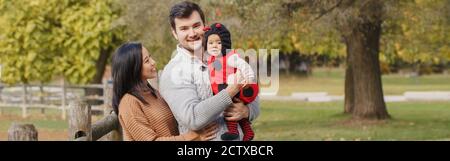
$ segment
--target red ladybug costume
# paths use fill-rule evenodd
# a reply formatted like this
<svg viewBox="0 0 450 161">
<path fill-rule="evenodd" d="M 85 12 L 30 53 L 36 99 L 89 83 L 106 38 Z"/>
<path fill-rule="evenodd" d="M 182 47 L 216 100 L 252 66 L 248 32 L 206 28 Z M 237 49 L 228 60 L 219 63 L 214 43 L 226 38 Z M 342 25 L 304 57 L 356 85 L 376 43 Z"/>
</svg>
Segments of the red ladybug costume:
<svg viewBox="0 0 450 161">
<path fill-rule="evenodd" d="M 212 90 L 214 95 L 218 93 L 222 90 L 226 88 L 228 84 L 228 78 L 234 77 L 239 67 L 245 66 L 247 71 L 249 70 L 252 72 L 246 72 L 247 74 L 254 75 L 249 65 L 244 61 L 239 56 L 233 49 L 230 53 L 226 53 L 226 49 L 231 49 L 231 40 L 229 31 L 223 25 L 219 23 L 215 23 L 209 27 L 204 27 L 205 33 L 205 42 L 208 42 L 208 37 L 211 35 L 216 34 L 220 37 L 222 46 L 221 55 L 215 56 L 211 55 L 208 60 L 208 70 L 210 73 L 210 79 Z M 251 122 L 247 119 L 243 119 L 239 121 L 226 121 L 228 131 L 221 136 L 222 140 L 233 140 L 239 138 L 239 133 L 237 124 L 239 123 L 241 127 L 244 134 L 243 141 L 249 141 L 253 139 L 254 133 L 251 127 Z M 245 105 L 255 100 L 259 92 L 259 88 L 255 80 L 254 83 L 249 83 L 245 88 L 241 89 L 239 93 L 234 97 L 240 99 Z M 205 50 L 207 50 L 207 43 L 204 43 Z"/>
</svg>

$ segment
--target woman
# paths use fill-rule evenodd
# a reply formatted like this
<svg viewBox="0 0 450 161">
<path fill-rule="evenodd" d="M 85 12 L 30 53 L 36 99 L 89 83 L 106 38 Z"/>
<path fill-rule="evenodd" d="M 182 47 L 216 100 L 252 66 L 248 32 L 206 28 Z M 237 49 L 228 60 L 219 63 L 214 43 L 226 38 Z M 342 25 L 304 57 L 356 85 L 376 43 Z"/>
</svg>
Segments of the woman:
<svg viewBox="0 0 450 161">
<path fill-rule="evenodd" d="M 119 120 L 123 130 L 125 140 L 134 140 L 138 141 L 147 140 L 157 141 L 161 140 L 176 141 L 202 141 L 214 139 L 217 131 L 217 124 L 210 124 L 203 129 L 198 131 L 191 131 L 180 136 L 177 127 L 177 123 L 166 102 L 163 100 L 158 91 L 153 88 L 146 80 L 157 77 L 157 71 L 155 67 L 156 62 L 151 57 L 146 49 L 139 43 L 126 43 L 118 48 L 113 58 L 112 65 L 113 87 L 113 106 L 114 110 L 118 115 Z"/>
</svg>

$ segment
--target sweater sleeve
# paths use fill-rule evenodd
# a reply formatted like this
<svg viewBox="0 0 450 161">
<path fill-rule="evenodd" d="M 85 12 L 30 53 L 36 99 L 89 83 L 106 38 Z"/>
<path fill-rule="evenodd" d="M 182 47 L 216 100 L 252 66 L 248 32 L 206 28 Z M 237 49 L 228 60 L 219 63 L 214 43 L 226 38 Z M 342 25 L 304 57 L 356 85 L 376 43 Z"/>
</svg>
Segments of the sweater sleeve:
<svg viewBox="0 0 450 161">
<path fill-rule="evenodd" d="M 122 109 L 119 113 L 119 118 L 123 121 L 122 127 L 128 129 L 130 137 L 137 141 L 183 141 L 187 139 L 182 135 L 165 137 L 161 137 L 157 135 L 149 121 L 146 118 L 142 110 L 140 105 L 136 101 L 138 100 L 126 99 L 121 100 L 124 101 L 122 105 L 127 107 L 127 109 Z"/>
<path fill-rule="evenodd" d="M 253 102 L 251 102 L 248 104 L 247 105 L 249 109 L 249 120 L 251 121 L 255 120 L 259 115 L 260 113 L 259 102 L 260 104 L 259 97 L 258 95 Z"/>
<path fill-rule="evenodd" d="M 171 69 L 165 69 L 161 77 L 161 80 L 166 80 L 160 82 L 160 92 L 164 99 L 165 99 L 177 120 L 179 124 L 185 126 L 191 130 L 198 130 L 202 128 L 217 118 L 228 106 L 232 104 L 231 98 L 225 90 L 223 90 L 214 96 L 202 101 L 197 92 L 196 87 L 192 80 L 188 77 L 179 77 L 175 75 L 171 74 Z M 175 82 L 171 80 L 179 80 L 179 82 Z"/>
</svg>

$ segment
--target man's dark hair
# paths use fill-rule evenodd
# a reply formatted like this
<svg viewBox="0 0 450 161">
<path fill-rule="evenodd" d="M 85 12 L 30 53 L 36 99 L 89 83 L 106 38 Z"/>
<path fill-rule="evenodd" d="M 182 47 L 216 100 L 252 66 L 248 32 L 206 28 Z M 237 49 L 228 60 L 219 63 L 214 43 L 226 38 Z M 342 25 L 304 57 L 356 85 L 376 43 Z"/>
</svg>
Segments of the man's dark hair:
<svg viewBox="0 0 450 161">
<path fill-rule="evenodd" d="M 175 30 L 175 18 L 187 18 L 194 12 L 192 11 L 196 11 L 200 14 L 203 24 L 205 23 L 205 17 L 203 12 L 199 6 L 195 3 L 187 1 L 183 1 L 183 2 L 178 3 L 173 6 L 170 11 L 170 16 L 169 16 L 171 28 Z"/>
</svg>

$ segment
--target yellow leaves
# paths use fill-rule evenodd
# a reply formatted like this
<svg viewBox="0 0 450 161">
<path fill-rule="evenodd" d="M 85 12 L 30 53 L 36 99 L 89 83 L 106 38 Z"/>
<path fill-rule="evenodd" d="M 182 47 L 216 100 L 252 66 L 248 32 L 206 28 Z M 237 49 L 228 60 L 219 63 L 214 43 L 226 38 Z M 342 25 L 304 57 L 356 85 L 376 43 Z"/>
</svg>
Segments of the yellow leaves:
<svg viewBox="0 0 450 161">
<path fill-rule="evenodd" d="M 416 16 L 414 15 L 410 17 L 411 21 L 414 22 L 418 22 L 419 20 L 420 19 Z"/>
<path fill-rule="evenodd" d="M 384 55 L 386 54 L 380 54 L 379 59 L 381 62 L 388 62 L 388 60 L 386 56 Z"/>
<path fill-rule="evenodd" d="M 394 46 L 397 51 L 401 50 L 401 44 L 397 42 L 393 44 L 395 45 Z"/>
<path fill-rule="evenodd" d="M 301 51 L 306 51 L 304 47 L 301 42 L 296 42 L 298 43 L 294 43 L 294 46 L 296 50 Z"/>
<path fill-rule="evenodd" d="M 33 63 L 33 60 L 35 60 L 37 56 L 37 53 L 34 51 L 29 51 L 27 55 L 26 61 L 29 63 Z"/>
<path fill-rule="evenodd" d="M 399 57 L 404 58 L 408 55 L 406 54 L 404 54 L 406 53 L 402 50 L 397 50 L 397 53 Z"/>
<path fill-rule="evenodd" d="M 72 43 L 73 39 L 74 38 L 67 38 L 69 39 L 65 39 L 67 40 L 63 42 L 62 47 L 67 48 L 69 48 Z"/>
<path fill-rule="evenodd" d="M 15 34 L 14 32 L 14 37 L 16 40 L 20 39 L 21 35 L 22 37 L 21 33 L 16 32 Z"/>
<path fill-rule="evenodd" d="M 438 64 L 442 62 L 440 62 L 441 60 L 437 57 L 433 57 L 432 60 L 433 64 Z"/>
<path fill-rule="evenodd" d="M 30 0 L 29 4 L 31 5 L 29 6 L 35 7 L 33 6 L 38 6 L 41 1 L 42 0 Z"/>
<path fill-rule="evenodd" d="M 346 48 L 348 48 L 344 45 L 339 45 L 341 46 L 338 50 L 339 55 L 344 56 L 346 55 L 346 50 L 347 52 Z"/>
<path fill-rule="evenodd" d="M 416 56 L 418 60 L 420 60 L 424 62 L 428 62 L 432 60 L 432 54 L 428 52 L 422 52 Z"/>
<path fill-rule="evenodd" d="M 429 3 L 427 2 L 431 0 L 415 0 L 415 2 L 417 5 L 422 6 L 426 4 L 427 3 Z"/>
<path fill-rule="evenodd" d="M 291 40 L 293 43 L 297 43 L 297 36 L 293 34 L 291 36 Z"/>
<path fill-rule="evenodd" d="M 323 45 L 317 45 L 314 49 L 316 52 L 321 53 L 326 53 L 327 49 L 327 47 Z"/>
<path fill-rule="evenodd" d="M 33 22 L 29 22 L 26 27 L 25 32 L 28 34 L 32 32 L 35 28 L 36 26 Z"/>
<path fill-rule="evenodd" d="M 81 45 L 85 45 L 87 40 L 90 38 L 88 37 L 83 35 L 82 37 L 81 35 L 81 39 L 80 37 L 79 41 Z"/>
<path fill-rule="evenodd" d="M 23 64 L 23 61 L 20 60 L 20 57 L 17 61 L 13 61 L 16 63 L 12 64 L 8 64 L 10 65 L 14 65 L 15 68 L 18 69 L 22 68 Z M 6 66 L 9 67 L 13 67 L 11 66 Z"/>
<path fill-rule="evenodd" d="M 95 60 L 96 58 L 97 60 L 100 54 L 100 50 L 92 50 L 88 52 L 90 53 L 89 54 L 90 58 Z"/>
<path fill-rule="evenodd" d="M 447 61 L 450 61 L 450 47 L 446 45 L 442 46 L 439 50 L 439 51 Z"/>
</svg>

